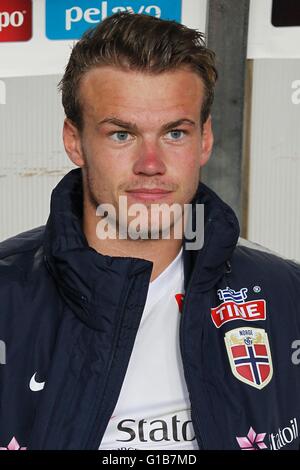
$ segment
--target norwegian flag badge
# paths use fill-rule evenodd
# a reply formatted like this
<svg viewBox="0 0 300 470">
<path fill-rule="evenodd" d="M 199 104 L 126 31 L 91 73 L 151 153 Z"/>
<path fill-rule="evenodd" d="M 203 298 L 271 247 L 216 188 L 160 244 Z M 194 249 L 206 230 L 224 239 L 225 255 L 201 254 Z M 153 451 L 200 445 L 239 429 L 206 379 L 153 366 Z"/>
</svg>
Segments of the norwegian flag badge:
<svg viewBox="0 0 300 470">
<path fill-rule="evenodd" d="M 226 333 L 224 338 L 231 368 L 233 375 L 239 380 L 249 385 L 258 389 L 262 389 L 271 381 L 273 374 L 273 369 L 271 353 L 267 334 L 264 329 L 254 328 L 237 328 Z"/>
</svg>

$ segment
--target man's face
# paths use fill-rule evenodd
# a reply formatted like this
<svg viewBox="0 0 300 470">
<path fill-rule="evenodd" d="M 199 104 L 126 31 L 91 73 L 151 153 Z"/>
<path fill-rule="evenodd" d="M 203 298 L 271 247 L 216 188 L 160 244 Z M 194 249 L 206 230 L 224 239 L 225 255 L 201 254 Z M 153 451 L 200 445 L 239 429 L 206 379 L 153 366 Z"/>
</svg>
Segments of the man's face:
<svg viewBox="0 0 300 470">
<path fill-rule="evenodd" d="M 95 207 L 104 203 L 111 203 L 119 214 L 119 196 L 127 196 L 128 207 L 134 203 L 142 203 L 149 209 L 151 204 L 171 204 L 176 203 L 182 206 L 192 200 L 199 183 L 199 169 L 208 160 L 213 142 L 210 118 L 201 129 L 200 115 L 204 92 L 201 78 L 195 73 L 186 69 L 179 69 L 154 75 L 140 72 L 120 70 L 114 67 L 104 66 L 90 70 L 83 78 L 80 85 L 80 100 L 83 116 L 83 129 L 81 134 L 66 120 L 64 134 L 65 147 L 72 161 L 83 169 L 84 186 L 90 202 Z"/>
</svg>

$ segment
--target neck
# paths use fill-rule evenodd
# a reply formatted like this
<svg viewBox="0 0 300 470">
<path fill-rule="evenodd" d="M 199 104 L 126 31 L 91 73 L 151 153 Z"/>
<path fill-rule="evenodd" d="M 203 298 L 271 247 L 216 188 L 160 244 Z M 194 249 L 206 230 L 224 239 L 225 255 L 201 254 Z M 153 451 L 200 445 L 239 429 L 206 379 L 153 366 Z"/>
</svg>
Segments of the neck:
<svg viewBox="0 0 300 470">
<path fill-rule="evenodd" d="M 95 211 L 89 204 L 84 201 L 83 228 L 88 244 L 99 253 L 110 256 L 141 258 L 153 262 L 153 267 L 150 281 L 156 279 L 176 257 L 180 250 L 182 245 L 182 240 L 171 237 L 168 239 L 159 239 L 155 240 L 145 239 L 134 240 L 130 239 L 107 239 L 103 240 L 98 238 L 96 234 L 96 226 L 100 218 L 96 216 Z"/>
</svg>

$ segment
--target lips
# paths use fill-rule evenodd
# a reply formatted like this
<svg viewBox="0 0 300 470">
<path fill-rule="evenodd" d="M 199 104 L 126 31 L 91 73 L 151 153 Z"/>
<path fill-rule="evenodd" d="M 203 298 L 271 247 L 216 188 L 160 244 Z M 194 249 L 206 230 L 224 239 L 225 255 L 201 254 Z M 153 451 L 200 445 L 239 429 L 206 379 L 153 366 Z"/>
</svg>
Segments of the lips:
<svg viewBox="0 0 300 470">
<path fill-rule="evenodd" d="M 132 190 L 126 192 L 135 199 L 148 200 L 162 199 L 171 193 L 172 191 L 165 190 L 158 188 L 149 189 L 145 188 L 139 188 Z"/>
<path fill-rule="evenodd" d="M 162 194 L 172 192 L 170 191 L 169 191 L 157 188 L 151 189 L 142 188 L 138 188 L 138 189 L 128 191 L 128 192 L 133 193 L 139 193 L 156 194 Z"/>
</svg>

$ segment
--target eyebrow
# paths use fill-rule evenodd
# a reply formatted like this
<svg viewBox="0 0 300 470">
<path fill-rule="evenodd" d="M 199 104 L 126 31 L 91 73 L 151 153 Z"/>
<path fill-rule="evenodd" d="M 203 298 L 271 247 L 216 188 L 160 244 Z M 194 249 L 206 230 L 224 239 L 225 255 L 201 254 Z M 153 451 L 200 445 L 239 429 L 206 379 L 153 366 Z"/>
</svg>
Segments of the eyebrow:
<svg viewBox="0 0 300 470">
<path fill-rule="evenodd" d="M 189 126 L 195 127 L 196 125 L 196 123 L 194 121 L 187 118 L 183 118 L 166 124 L 161 128 L 165 131 L 175 128 L 184 124 L 191 125 Z"/>
<path fill-rule="evenodd" d="M 115 125 L 124 129 L 125 129 L 136 132 L 138 131 L 138 128 L 136 124 L 129 121 L 124 121 L 118 118 L 112 117 L 107 117 L 97 123 L 97 127 L 107 123 Z M 167 131 L 183 124 L 187 124 L 195 128 L 196 124 L 193 120 L 187 118 L 183 118 L 178 120 L 167 123 L 161 127 L 163 131 Z"/>
</svg>

